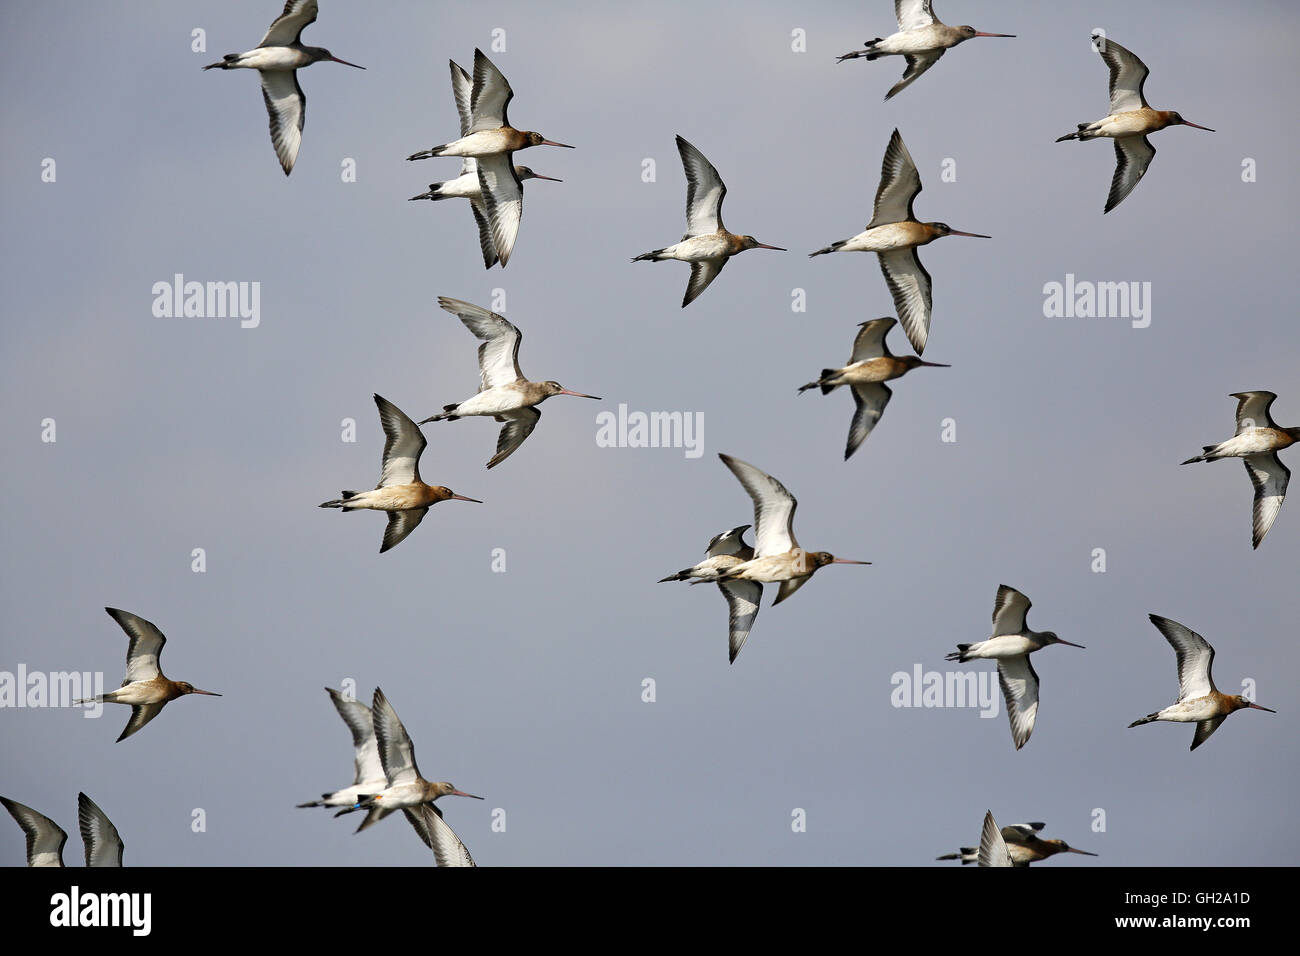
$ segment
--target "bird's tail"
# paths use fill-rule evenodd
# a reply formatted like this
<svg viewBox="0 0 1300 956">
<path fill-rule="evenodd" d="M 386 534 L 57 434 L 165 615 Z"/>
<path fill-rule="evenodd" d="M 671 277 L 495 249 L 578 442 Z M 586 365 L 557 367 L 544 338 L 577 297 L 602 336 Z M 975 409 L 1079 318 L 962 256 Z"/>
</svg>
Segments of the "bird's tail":
<svg viewBox="0 0 1300 956">
<path fill-rule="evenodd" d="M 296 808 L 305 808 L 325 806 L 323 801 L 317 800 L 319 801 L 313 801 L 296 805 Z"/>
<path fill-rule="evenodd" d="M 951 652 L 945 656 L 945 661 L 963 662 L 967 661 L 966 653 L 972 645 L 970 644 L 957 644 L 957 652 Z"/>
<path fill-rule="evenodd" d="M 439 194 L 446 182 L 429 183 L 429 191 L 416 196 L 410 197 L 410 201 L 425 199 L 434 201 L 443 200 L 449 197 Z"/>
<path fill-rule="evenodd" d="M 810 258 L 840 250 L 846 244 L 847 240 L 838 241 L 809 254 Z"/>
<path fill-rule="evenodd" d="M 1203 447 L 1203 451 L 1201 455 L 1190 458 L 1180 464 L 1187 464 L 1196 462 L 1213 460 L 1212 454 L 1218 445 L 1207 445 Z"/>
<path fill-rule="evenodd" d="M 216 68 L 224 69 L 230 69 L 235 67 L 242 54 L 225 54 L 222 61 L 203 66 L 202 70 L 208 70 Z"/>
<path fill-rule="evenodd" d="M 673 581 L 677 581 L 688 580 L 692 575 L 692 569 L 688 568 L 661 579 L 656 583 L 663 583 Z"/>
<path fill-rule="evenodd" d="M 109 697 L 105 694 L 101 694 L 93 697 L 75 700 L 72 702 L 74 705 L 90 703 L 100 703 L 108 701 Z"/>
<path fill-rule="evenodd" d="M 321 503 L 318 507 L 325 508 L 340 508 L 344 510 L 355 510 L 347 507 L 346 502 L 360 494 L 358 491 L 353 491 L 345 490 L 341 492 L 342 498 Z"/>
<path fill-rule="evenodd" d="M 446 148 L 447 144 L 443 144 L 418 152 L 407 157 L 408 161 L 418 160 L 436 157 L 440 156 L 442 151 Z"/>
<path fill-rule="evenodd" d="M 662 261 L 661 255 L 665 250 L 666 247 L 645 253 L 633 258 L 631 261 Z"/>
<path fill-rule="evenodd" d="M 827 383 L 826 381 L 836 374 L 836 369 L 823 369 L 818 380 L 805 384 L 798 389 L 799 393 L 819 386 L 823 394 L 828 394 L 837 386 Z"/>
<path fill-rule="evenodd" d="M 863 57 L 869 62 L 873 61 L 881 57 L 884 54 L 874 52 L 874 48 L 884 39 L 879 37 L 872 40 L 865 41 L 864 45 L 866 49 L 860 51 L 856 51 L 837 57 L 837 62 L 854 58 Z"/>
<path fill-rule="evenodd" d="M 1076 140 L 1085 141 L 1095 137 L 1088 132 L 1088 128 L 1093 124 L 1089 123 L 1082 123 L 1077 125 L 1076 131 L 1057 138 L 1056 142 L 1060 142 L 1070 140 Z"/>
<path fill-rule="evenodd" d="M 429 422 L 444 421 L 454 421 L 459 419 L 455 412 L 458 407 L 459 403 L 452 403 L 454 404 L 444 405 L 444 412 L 431 416 L 417 423 L 421 425 Z"/>
<path fill-rule="evenodd" d="M 1135 727 L 1147 723 L 1152 722 L 1157 720 L 1159 716 L 1158 712 L 1148 715 L 1133 722 L 1129 725 L 1129 728 Z"/>
<path fill-rule="evenodd" d="M 972 847 L 961 847 L 958 853 L 946 854 L 936 858 L 938 860 L 960 860 L 963 866 L 977 861 L 977 849 Z"/>
</svg>

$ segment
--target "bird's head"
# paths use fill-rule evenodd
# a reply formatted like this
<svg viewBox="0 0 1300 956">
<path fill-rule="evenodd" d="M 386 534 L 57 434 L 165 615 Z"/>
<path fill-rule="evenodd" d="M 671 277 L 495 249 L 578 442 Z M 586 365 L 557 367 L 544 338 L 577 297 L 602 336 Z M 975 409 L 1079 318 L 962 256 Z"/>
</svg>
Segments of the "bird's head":
<svg viewBox="0 0 1300 956">
<path fill-rule="evenodd" d="M 482 797 L 458 790 L 452 783 L 443 781 L 433 784 L 433 788 L 437 793 L 436 800 L 438 797 L 451 795 L 465 797 L 482 800 Z"/>
<path fill-rule="evenodd" d="M 817 552 L 805 553 L 806 562 L 814 570 L 832 563 L 846 564 L 867 565 L 872 562 L 838 558 L 828 552 Z"/>
<path fill-rule="evenodd" d="M 222 696 L 221 694 L 196 688 L 188 682 L 180 681 L 177 686 L 182 695 L 196 694 L 212 696 Z"/>
<path fill-rule="evenodd" d="M 1214 132 L 1216 130 L 1185 120 L 1178 111 L 1171 111 L 1166 114 L 1168 119 L 1168 125 L 1185 125 L 1202 130 Z"/>
<path fill-rule="evenodd" d="M 981 234 L 977 234 L 956 230 L 947 224 L 942 222 L 931 222 L 924 224 L 930 227 L 936 238 L 950 236 L 958 236 L 980 238 L 991 238 L 991 236 Z"/>
<path fill-rule="evenodd" d="M 562 182 L 560 179 L 535 173 L 530 167 L 519 165 L 515 167 L 515 172 L 520 181 L 532 179 L 540 179 L 549 181 Z"/>
<path fill-rule="evenodd" d="M 1258 705 L 1243 695 L 1233 695 L 1229 699 L 1232 703 L 1232 710 L 1247 709 L 1256 709 L 1276 714 L 1275 710 Z"/>
<path fill-rule="evenodd" d="M 456 494 L 449 488 L 442 486 L 436 486 L 432 489 L 438 501 L 447 500 L 458 500 L 476 503 L 484 503 L 480 500 L 470 498 Z"/>
<path fill-rule="evenodd" d="M 1043 646 L 1054 644 L 1062 644 L 1068 646 L 1084 649 L 1084 646 L 1061 639 L 1055 632 L 1048 631 L 1042 633 L 1040 636 L 1043 642 Z"/>
<path fill-rule="evenodd" d="M 1050 853 L 1069 852 L 1082 855 L 1097 856 L 1098 854 L 1074 848 L 1068 845 L 1064 840 L 1054 839 L 1040 841 L 1052 848 Z"/>
<path fill-rule="evenodd" d="M 362 69 L 367 69 L 364 67 L 338 58 L 331 54 L 329 50 L 322 48 L 312 47 L 307 49 L 312 58 L 313 62 L 318 61 L 330 61 L 335 62 L 355 68 Z"/>
<path fill-rule="evenodd" d="M 981 32 L 976 30 L 973 26 L 967 25 L 963 25 L 956 28 L 959 32 L 963 41 L 975 37 L 1015 38 L 1015 35 Z"/>
<path fill-rule="evenodd" d="M 920 367 L 952 367 L 944 363 L 936 363 L 922 360 L 919 356 L 910 355 L 899 358 L 907 371 Z"/>
<path fill-rule="evenodd" d="M 542 384 L 546 392 L 546 397 L 558 395 L 566 395 L 596 400 L 601 400 L 599 397 L 577 392 L 563 388 L 557 381 L 546 381 Z"/>
<path fill-rule="evenodd" d="M 741 251 L 758 248 L 779 251 L 788 251 L 784 248 L 766 244 L 760 242 L 754 237 L 750 235 L 744 235 L 739 237 Z"/>
<path fill-rule="evenodd" d="M 552 141 L 546 139 L 539 132 L 529 131 L 524 133 L 525 138 L 528 146 L 534 146 L 547 145 L 565 148 L 575 148 L 570 145 Z"/>
</svg>

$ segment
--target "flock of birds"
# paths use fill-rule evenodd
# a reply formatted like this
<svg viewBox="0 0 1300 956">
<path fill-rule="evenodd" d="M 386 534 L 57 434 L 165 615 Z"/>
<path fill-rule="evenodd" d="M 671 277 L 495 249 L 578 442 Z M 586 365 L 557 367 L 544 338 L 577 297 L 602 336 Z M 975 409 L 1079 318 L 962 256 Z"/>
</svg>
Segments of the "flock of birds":
<svg viewBox="0 0 1300 956">
<path fill-rule="evenodd" d="M 879 420 L 893 394 L 887 383 L 918 367 L 947 367 L 921 359 L 931 326 L 931 277 L 916 254 L 919 247 L 946 236 L 990 237 L 916 219 L 913 204 L 922 187 L 916 165 L 896 128 L 886 149 L 871 219 L 861 233 L 811 252 L 811 257 L 842 251 L 876 252 L 897 315 L 861 322 L 846 366 L 826 369 L 798 390 L 849 388 L 856 404 L 843 457 L 853 456 Z M 537 427 L 543 401 L 556 395 L 600 399 L 523 375 L 519 364 L 520 330 L 496 312 L 442 296 L 438 302 L 478 339 L 479 392 L 418 422 L 378 394 L 374 398 L 386 439 L 379 483 L 372 491 L 346 491 L 320 508 L 384 511 L 388 519 L 380 551 L 387 552 L 411 534 L 434 504 L 448 500 L 483 503 L 420 479 L 419 462 L 427 443 L 420 426 L 474 416 L 490 417 L 502 425 L 489 469 L 511 456 Z M 451 156 L 463 160 L 457 178 L 435 183 L 412 200 L 468 199 L 474 217 L 485 268 L 509 263 L 522 216 L 522 183 L 530 179 L 558 181 L 513 162 L 514 152 L 536 146 L 572 147 L 511 126 L 506 112 L 514 93 L 501 71 L 478 49 L 471 73 L 451 61 L 452 89 L 459 119 L 459 139 L 412 154 L 409 161 Z M 756 620 L 764 584 L 778 585 L 773 607 L 795 594 L 822 566 L 871 563 L 802 549 L 794 536 L 795 498 L 778 479 L 743 460 L 721 453 L 720 458 L 752 500 L 754 545 L 744 542 L 749 523 L 721 532 L 708 541 L 704 559 L 660 581 L 716 584 L 727 602 L 729 660 L 734 663 Z M 410 737 L 380 688 L 369 707 L 327 687 L 333 704 L 350 731 L 354 748 L 354 782 L 300 807 L 325 807 L 344 815 L 365 810 L 359 833 L 400 808 L 441 866 L 473 866 L 475 862 L 434 803 L 443 796 L 479 797 L 421 777 Z M 276 155 L 286 175 L 295 167 L 306 107 L 296 70 L 323 60 L 358 66 L 301 43 L 302 30 L 317 18 L 317 0 L 289 0 L 258 46 L 203 68 L 258 70 Z M 1173 124 L 1200 127 L 1173 111 L 1153 110 L 1142 95 L 1148 69 L 1133 53 L 1098 32 L 1093 43 L 1109 70 L 1110 113 L 1057 140 L 1113 139 L 1117 163 L 1104 211 L 1108 213 L 1132 192 L 1156 153 L 1146 136 Z M 751 249 L 787 250 L 727 231 L 720 213 L 727 189 L 717 170 L 693 144 L 676 136 L 687 183 L 687 229 L 680 242 L 636 256 L 633 261 L 685 261 L 692 267 L 681 307 L 699 298 L 733 256 Z M 1049 632 L 1028 629 L 1029 598 L 1017 589 L 1001 585 L 995 599 L 991 637 L 959 646 L 947 661 L 995 660 L 1016 751 L 1028 742 L 1036 721 L 1040 683 L 1030 655 L 1052 644 L 1080 647 Z M 1290 475 L 1277 453 L 1300 440 L 1300 427 L 1282 428 L 1271 419 L 1272 391 L 1237 392 L 1236 434 L 1183 463 L 1241 458 L 1254 488 L 1253 547 L 1258 547 L 1279 513 Z M 1218 692 L 1210 672 L 1215 650 L 1203 637 L 1169 618 L 1149 617 L 1177 655 L 1178 701 L 1129 725 L 1163 721 L 1195 723 L 1192 751 L 1205 742 L 1229 714 L 1241 709 L 1269 710 L 1244 696 Z M 173 699 L 193 694 L 221 696 L 163 676 L 158 660 L 166 639 L 155 625 L 130 612 L 106 609 L 129 637 L 126 677 L 121 688 L 77 703 L 122 703 L 133 708 L 119 741 L 139 732 Z M 838 59 L 905 57 L 906 71 L 884 98 L 891 99 L 927 71 L 948 49 L 974 37 L 1009 37 L 941 23 L 927 0 L 894 0 L 899 31 Z M 1095 855 L 1040 836 L 1042 822 L 999 827 L 988 813 L 979 845 L 937 858 L 993 866 L 1023 866 L 1061 852 Z M 48 818 L 13 800 L 0 799 L 26 835 L 29 866 L 61 866 L 66 833 Z M 84 794 L 79 794 L 79 820 L 89 866 L 121 865 L 122 842 L 107 816 Z M 895 356 L 884 340 L 899 321 L 916 355 Z"/>
</svg>

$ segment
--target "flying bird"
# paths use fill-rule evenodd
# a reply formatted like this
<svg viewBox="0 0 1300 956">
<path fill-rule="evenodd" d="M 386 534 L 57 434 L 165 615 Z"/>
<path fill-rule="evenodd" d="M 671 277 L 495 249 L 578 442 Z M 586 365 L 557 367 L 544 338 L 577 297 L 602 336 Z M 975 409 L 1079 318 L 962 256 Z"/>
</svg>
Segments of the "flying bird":
<svg viewBox="0 0 1300 956">
<path fill-rule="evenodd" d="M 933 12 L 933 4 L 928 0 L 894 0 L 895 12 L 899 30 L 888 37 L 865 41 L 865 49 L 838 56 L 837 62 L 864 56 L 869 62 L 886 55 L 902 55 L 907 62 L 903 78 L 889 90 L 885 97 L 886 101 L 907 87 L 938 61 L 948 49 L 974 37 L 1014 37 L 1014 35 L 980 32 L 969 26 L 950 26 L 941 22 Z"/>
<path fill-rule="evenodd" d="M 922 188 L 918 170 L 896 128 L 886 149 L 872 218 L 864 231 L 849 239 L 835 242 L 808 255 L 813 257 L 839 251 L 868 251 L 877 253 L 882 271 L 904 329 L 918 355 L 922 354 L 928 337 L 932 309 L 931 278 L 919 259 L 916 248 L 945 236 L 991 238 L 985 235 L 959 231 L 942 222 L 918 222 L 912 204 Z"/>
<path fill-rule="evenodd" d="M 871 562 L 837 558 L 827 552 L 806 552 L 798 544 L 793 533 L 793 518 L 798 501 L 778 480 L 750 464 L 725 454 L 718 456 L 740 482 L 753 501 L 754 510 L 755 544 L 752 558 L 719 570 L 716 579 L 728 595 L 732 621 L 732 660 L 756 618 L 762 583 L 780 583 L 773 607 L 795 593 L 820 568 L 832 563 L 865 565 Z M 741 584 L 756 585 L 742 589 Z"/>
<path fill-rule="evenodd" d="M 379 754 L 370 707 L 331 688 L 325 688 L 340 716 L 350 731 L 354 750 L 354 779 L 350 786 L 322 795 L 320 800 L 299 804 L 298 808 L 317 807 L 354 807 L 360 794 L 374 793 L 387 787 L 387 780 Z"/>
<path fill-rule="evenodd" d="M 1215 732 L 1229 714 L 1241 709 L 1256 709 L 1272 713 L 1277 712 L 1253 702 L 1243 695 L 1227 695 L 1217 691 L 1211 673 L 1215 650 L 1201 635 L 1170 619 L 1153 614 L 1148 617 L 1176 652 L 1179 680 L 1179 695 L 1176 703 L 1130 723 L 1129 728 L 1155 721 L 1192 722 L 1197 724 L 1190 750 L 1194 751 Z"/>
<path fill-rule="evenodd" d="M 0 802 L 19 825 L 25 835 L 27 866 L 32 867 L 64 867 L 62 853 L 68 834 L 52 820 L 27 806 L 0 796 Z M 79 828 L 83 841 L 86 867 L 121 867 L 124 846 L 116 828 L 98 806 L 85 793 L 78 793 Z"/>
<path fill-rule="evenodd" d="M 532 382 L 524 377 L 517 360 L 522 332 L 502 316 L 464 301 L 439 296 L 439 306 L 460 318 L 463 323 L 482 343 L 479 347 L 480 390 L 475 396 L 462 402 L 445 405 L 443 412 L 422 420 L 419 424 L 437 421 L 451 421 L 470 416 L 490 416 L 505 424 L 499 434 L 495 454 L 485 466 L 490 469 L 511 455 L 534 430 L 542 415 L 538 406 L 549 397 L 564 395 L 599 400 L 599 397 L 565 389 L 556 381 Z"/>
<path fill-rule="evenodd" d="M 1204 446 L 1202 454 L 1186 460 L 1182 464 L 1236 457 L 1242 459 L 1254 490 L 1252 547 L 1257 549 L 1277 517 L 1284 500 L 1291 473 L 1276 453 L 1300 441 L 1300 426 L 1288 428 L 1279 427 L 1270 416 L 1270 408 L 1277 395 L 1269 391 L 1246 391 L 1229 395 L 1238 399 L 1236 415 L 1236 431 L 1234 437 L 1218 444 Z"/>
<path fill-rule="evenodd" d="M 484 213 L 490 229 L 493 251 L 503 267 L 507 264 L 515 243 L 522 213 L 522 182 L 512 158 L 514 151 L 541 145 L 574 148 L 565 144 L 547 140 L 540 133 L 515 129 L 508 124 L 507 107 L 514 94 L 504 75 L 480 50 L 476 49 L 472 81 L 467 85 L 465 71 L 452 61 L 451 68 L 453 90 L 460 119 L 461 138 L 406 157 L 411 161 L 446 155 L 475 160 L 473 171 L 478 178 Z M 480 237 L 486 263 L 488 253 L 481 229 Z M 464 163 L 461 172 L 462 177 L 469 171 L 469 163 Z"/>
<path fill-rule="evenodd" d="M 410 199 L 437 201 L 452 198 L 465 198 L 469 200 L 478 231 L 485 269 L 500 261 L 487 207 L 485 203 L 483 185 L 478 174 L 478 161 L 469 155 L 463 158 L 460 175 L 453 180 L 429 184 L 429 190 Z M 453 91 L 460 117 L 461 137 L 467 136 L 473 127 L 471 104 L 472 99 L 472 79 L 466 71 L 453 61 L 449 61 Z M 538 179 L 560 182 L 561 180 L 536 173 L 527 166 L 512 165 L 514 180 L 519 184 L 518 215 L 514 220 L 514 231 L 507 237 L 507 260 L 514 244 L 522 207 L 522 182 L 529 179 Z M 503 196 L 508 187 L 503 183 L 497 191 L 497 196 Z M 498 211 L 505 209 L 509 204 L 508 200 L 498 203 Z M 507 224 L 499 213 L 498 218 L 504 230 Z M 493 165 L 493 178 L 500 171 Z"/>
<path fill-rule="evenodd" d="M 697 298 L 718 275 L 730 257 L 747 250 L 756 248 L 786 251 L 782 248 L 758 242 L 753 236 L 730 233 L 722 223 L 721 207 L 726 194 L 726 187 L 714 166 L 690 143 L 678 134 L 676 141 L 687 180 L 687 230 L 679 243 L 634 257 L 632 261 L 658 261 L 677 260 L 690 262 L 691 274 L 682 303 L 683 309 Z"/>
<path fill-rule="evenodd" d="M 862 322 L 855 338 L 849 364 L 839 369 L 823 368 L 819 379 L 799 387 L 799 393 L 819 386 L 823 395 L 842 385 L 849 385 L 855 401 L 855 411 L 851 424 L 844 457 L 847 461 L 870 433 L 880 418 L 892 395 L 892 391 L 884 382 L 898 378 L 917 367 L 951 367 L 943 364 L 924 361 L 917 356 L 893 356 L 885 340 L 888 332 L 897 322 L 892 316 Z"/>
<path fill-rule="evenodd" d="M 126 676 L 118 690 L 73 702 L 78 704 L 106 702 L 126 704 L 132 706 L 132 713 L 117 742 L 133 735 L 157 716 L 168 702 L 190 694 L 222 696 L 218 693 L 198 689 L 188 682 L 170 680 L 161 673 L 159 659 L 167 638 L 154 624 L 132 613 L 110 607 L 104 609 L 129 636 Z"/>
<path fill-rule="evenodd" d="M 1146 136 L 1172 125 L 1182 125 L 1213 132 L 1210 128 L 1187 121 L 1177 111 L 1152 109 L 1147 102 L 1142 91 L 1149 71 L 1146 65 L 1130 51 L 1098 32 L 1092 34 L 1093 48 L 1098 52 L 1109 69 L 1110 113 L 1098 121 L 1078 124 L 1077 131 L 1059 137 L 1056 142 L 1071 140 L 1085 141 L 1101 137 L 1114 139 L 1116 166 L 1104 211 L 1108 213 L 1127 197 L 1145 174 L 1157 151 Z"/>
<path fill-rule="evenodd" d="M 728 605 L 729 619 L 729 662 L 733 663 L 747 638 L 757 614 L 762 592 L 762 584 L 752 581 L 743 580 L 719 581 L 721 572 L 753 559 L 754 549 L 745 543 L 742 533 L 752 526 L 746 524 L 722 532 L 712 538 L 706 549 L 706 558 L 695 565 L 662 579 L 658 583 L 687 580 L 693 585 L 708 582 L 716 582 Z"/>
<path fill-rule="evenodd" d="M 375 735 L 387 783 L 385 788 L 373 794 L 360 794 L 354 806 L 340 811 L 336 816 L 362 809 L 367 810 L 367 816 L 355 832 L 361 832 L 400 808 L 419 836 L 434 853 L 438 866 L 476 866 L 466 848 L 443 818 L 434 801 L 444 796 L 453 795 L 482 800 L 482 797 L 460 791 L 449 782 L 430 782 L 421 777 L 415 758 L 413 744 L 398 716 L 381 689 L 375 688 L 372 710 Z"/>
<path fill-rule="evenodd" d="M 417 527 L 431 506 L 448 499 L 479 503 L 483 501 L 455 494 L 446 486 L 431 486 L 422 481 L 419 474 L 419 460 L 427 444 L 418 426 L 395 405 L 375 393 L 374 397 L 386 438 L 380 483 L 371 491 L 341 491 L 342 498 L 320 503 L 320 508 L 338 508 L 345 512 L 363 509 L 386 511 L 388 520 L 380 550 L 383 554 L 397 545 Z"/>
<path fill-rule="evenodd" d="M 1082 855 L 1097 856 L 1097 854 L 1071 847 L 1065 841 L 1057 839 L 1043 840 L 1036 835 L 1046 826 L 1041 822 L 1011 824 L 1000 829 L 999 834 L 1011 865 L 1015 867 L 1025 867 L 1059 853 L 1068 852 Z M 936 860 L 960 860 L 962 865 L 980 862 L 980 848 L 962 847 L 958 852 L 939 856 Z"/>
<path fill-rule="evenodd" d="M 280 17 L 273 22 L 256 49 L 243 53 L 226 54 L 222 61 L 204 66 L 204 70 L 254 69 L 259 71 L 263 96 L 269 116 L 271 140 L 286 177 L 292 172 L 299 151 L 304 123 L 306 98 L 298 82 L 296 70 L 321 61 L 330 61 L 361 69 L 365 68 L 333 56 L 326 48 L 304 46 L 301 42 L 301 32 L 318 18 L 318 0 L 288 0 Z"/>
<path fill-rule="evenodd" d="M 996 659 L 1000 684 L 1006 704 L 1015 750 L 1021 749 L 1028 740 L 1034 728 L 1039 699 L 1039 679 L 1029 658 L 1032 653 L 1052 644 L 1060 644 L 1080 648 L 1084 646 L 1062 640 L 1052 631 L 1035 632 L 1027 627 L 1026 616 L 1032 604 L 1025 594 L 1005 585 L 999 585 L 992 617 L 992 636 L 985 641 L 957 645 L 958 650 L 946 655 L 945 660 L 964 663 L 972 659 Z"/>
</svg>

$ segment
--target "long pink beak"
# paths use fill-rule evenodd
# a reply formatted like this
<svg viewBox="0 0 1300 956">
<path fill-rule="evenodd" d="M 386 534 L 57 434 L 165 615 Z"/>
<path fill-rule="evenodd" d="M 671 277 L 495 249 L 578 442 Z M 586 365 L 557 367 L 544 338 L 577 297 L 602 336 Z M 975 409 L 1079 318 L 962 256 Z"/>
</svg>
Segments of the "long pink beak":
<svg viewBox="0 0 1300 956">
<path fill-rule="evenodd" d="M 1215 130 L 1189 121 L 1183 120 L 1181 125 L 1185 125 L 1193 127 L 1202 130 L 1214 132 Z"/>
<path fill-rule="evenodd" d="M 1261 706 L 1252 702 L 1247 705 L 1249 708 L 1256 709 L 1272 713 L 1278 713 L 1275 710 Z"/>
<path fill-rule="evenodd" d="M 548 181 L 563 182 L 563 180 L 556 178 L 534 173 L 533 178 L 538 179 L 546 180 Z"/>
<path fill-rule="evenodd" d="M 449 497 L 454 500 L 458 500 L 475 503 L 484 503 L 483 501 L 455 494 L 453 494 Z"/>
<path fill-rule="evenodd" d="M 563 389 L 556 394 L 559 394 L 597 400 L 602 400 L 600 397 Z"/>
<path fill-rule="evenodd" d="M 341 59 L 330 55 L 329 59 L 334 62 L 337 62 L 341 64 L 360 69 L 367 69 L 364 67 Z"/>
<path fill-rule="evenodd" d="M 1082 645 L 1059 639 L 1058 638 L 1057 643 L 1082 649 L 1086 649 L 1085 645 Z"/>
<path fill-rule="evenodd" d="M 1002 34 L 983 32 L 976 32 L 973 36 L 980 37 L 992 37 L 1013 38 L 1017 35 Z"/>
<path fill-rule="evenodd" d="M 838 558 L 834 558 L 831 563 L 849 564 L 858 565 L 869 565 L 873 562 Z"/>
<path fill-rule="evenodd" d="M 993 238 L 990 236 L 981 234 L 977 234 L 955 230 L 950 229 L 949 235 L 979 238 Z"/>
<path fill-rule="evenodd" d="M 1098 856 L 1098 854 L 1091 852 L 1078 849 L 1071 847 L 1068 848 L 1068 852 L 1077 853 L 1075 854 L 1094 856 Z"/>
<path fill-rule="evenodd" d="M 918 367 L 951 367 L 951 364 L 941 363 L 937 363 L 925 361 L 921 361 L 917 363 Z"/>
<path fill-rule="evenodd" d="M 483 797 L 464 792 L 458 790 L 454 790 L 449 793 L 449 795 L 453 795 L 483 800 Z"/>
<path fill-rule="evenodd" d="M 216 692 L 212 692 L 195 688 L 191 693 L 210 696 L 224 696 L 221 694 Z"/>
<path fill-rule="evenodd" d="M 570 145 L 552 141 L 546 140 L 542 140 L 539 145 L 549 145 L 564 148 L 576 148 Z"/>
<path fill-rule="evenodd" d="M 761 243 L 756 243 L 754 248 L 759 248 L 777 251 L 789 251 L 785 248 Z"/>
</svg>

